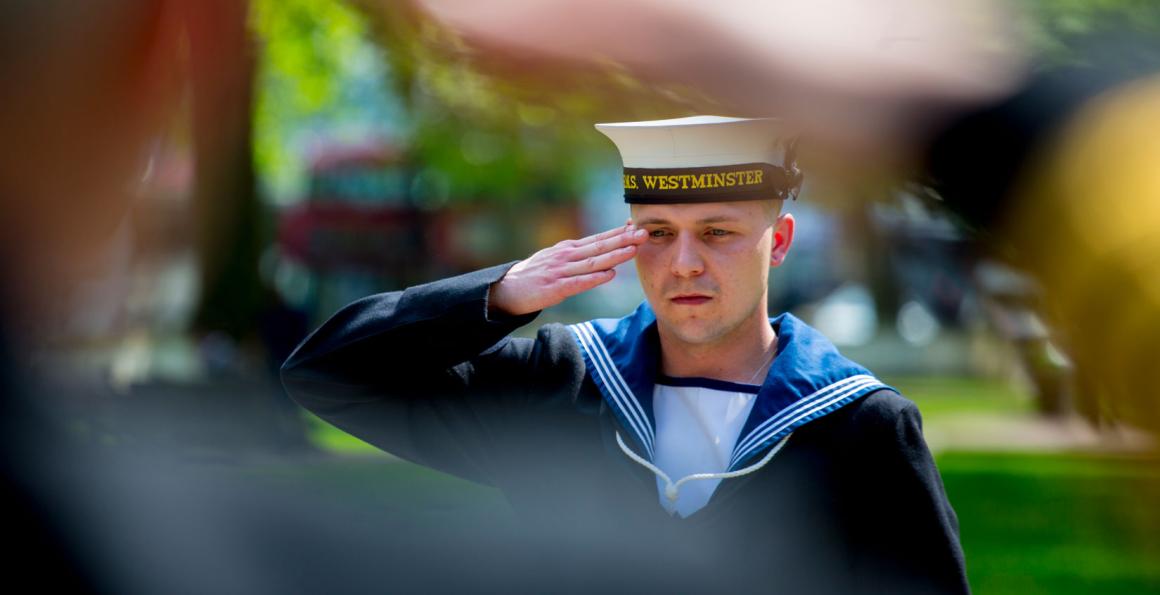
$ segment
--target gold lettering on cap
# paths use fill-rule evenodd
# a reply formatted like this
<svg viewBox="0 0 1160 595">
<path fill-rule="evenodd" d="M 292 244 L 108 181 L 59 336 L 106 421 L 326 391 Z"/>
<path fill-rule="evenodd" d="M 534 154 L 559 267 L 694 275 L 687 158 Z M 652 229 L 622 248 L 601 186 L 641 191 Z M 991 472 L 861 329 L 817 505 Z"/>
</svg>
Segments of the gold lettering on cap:
<svg viewBox="0 0 1160 595">
<path fill-rule="evenodd" d="M 625 190 L 638 190 L 642 188 L 642 180 L 644 189 L 667 191 L 698 190 L 728 188 L 742 186 L 755 186 L 764 184 L 764 171 L 760 169 L 702 173 L 698 174 L 683 173 L 662 175 L 623 174 L 623 182 Z"/>
</svg>

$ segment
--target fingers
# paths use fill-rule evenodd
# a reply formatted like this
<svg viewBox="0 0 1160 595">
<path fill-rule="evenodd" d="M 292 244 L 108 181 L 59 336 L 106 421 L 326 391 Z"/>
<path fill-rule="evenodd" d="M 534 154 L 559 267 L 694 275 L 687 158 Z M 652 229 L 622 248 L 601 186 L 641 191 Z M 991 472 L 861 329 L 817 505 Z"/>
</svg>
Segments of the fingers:
<svg viewBox="0 0 1160 595">
<path fill-rule="evenodd" d="M 627 246 L 643 243 L 647 238 L 647 231 L 629 226 L 623 228 L 616 228 L 615 233 L 574 248 L 570 254 L 573 260 L 585 259 L 596 256 Z M 609 233 L 605 232 L 592 238 Z"/>
<path fill-rule="evenodd" d="M 555 256 L 558 263 L 558 274 L 564 278 L 608 270 L 635 257 L 637 246 L 647 240 L 647 231 L 633 227 L 630 222 L 624 226 L 605 231 L 577 241 L 570 245 L 565 244 L 557 247 Z"/>
<path fill-rule="evenodd" d="M 598 241 L 613 237 L 630 229 L 630 225 L 626 224 L 627 225 L 614 228 L 574 241 L 572 245 L 574 247 L 584 246 Z"/>
<path fill-rule="evenodd" d="M 615 270 L 611 269 L 607 269 L 594 272 L 564 278 L 560 282 L 566 294 L 569 296 L 575 295 L 592 289 L 609 281 L 615 277 Z"/>
<path fill-rule="evenodd" d="M 606 283 L 615 277 L 614 267 L 634 257 L 639 244 L 647 240 L 647 233 L 627 224 L 577 240 L 567 240 L 539 251 L 511 267 L 489 292 L 489 308 L 512 314 L 529 313 L 555 305 L 567 298 Z"/>
<path fill-rule="evenodd" d="M 560 270 L 563 275 L 568 276 L 580 275 L 610 269 L 633 258 L 636 253 L 637 247 L 635 243 L 599 254 L 572 261 L 562 266 Z"/>
</svg>

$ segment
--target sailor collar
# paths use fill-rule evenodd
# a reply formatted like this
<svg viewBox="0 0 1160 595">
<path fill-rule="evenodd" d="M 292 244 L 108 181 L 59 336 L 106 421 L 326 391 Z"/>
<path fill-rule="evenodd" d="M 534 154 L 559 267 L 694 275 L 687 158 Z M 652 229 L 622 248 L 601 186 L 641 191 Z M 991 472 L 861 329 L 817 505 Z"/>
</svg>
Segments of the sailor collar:
<svg viewBox="0 0 1160 595">
<path fill-rule="evenodd" d="M 799 427 L 824 416 L 876 390 L 888 388 L 865 369 L 841 355 L 826 337 L 791 314 L 785 313 L 770 319 L 778 334 L 776 354 L 733 451 L 729 471 L 739 469 L 755 456 Z M 659 365 L 659 339 L 655 315 L 646 300 L 631 315 L 617 319 L 598 319 L 567 326 L 580 346 L 587 372 L 601 392 L 604 399 L 650 461 L 654 459 L 655 420 L 652 403 L 653 389 Z"/>
</svg>

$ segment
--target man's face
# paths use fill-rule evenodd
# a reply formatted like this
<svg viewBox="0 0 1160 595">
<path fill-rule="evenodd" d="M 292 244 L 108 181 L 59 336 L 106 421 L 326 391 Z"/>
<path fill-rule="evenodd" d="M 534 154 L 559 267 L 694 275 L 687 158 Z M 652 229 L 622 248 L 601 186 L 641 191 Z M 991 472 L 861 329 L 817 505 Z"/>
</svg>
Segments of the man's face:
<svg viewBox="0 0 1160 595">
<path fill-rule="evenodd" d="M 639 249 L 635 260 L 642 287 L 662 329 L 667 335 L 689 344 L 708 344 L 729 339 L 746 324 L 758 318 L 764 320 L 769 269 L 772 263 L 779 264 L 792 239 L 793 219 L 789 214 L 776 217 L 776 211 L 758 201 L 667 205 L 632 205 L 632 218 L 635 225 L 648 230 L 649 238 Z"/>
</svg>

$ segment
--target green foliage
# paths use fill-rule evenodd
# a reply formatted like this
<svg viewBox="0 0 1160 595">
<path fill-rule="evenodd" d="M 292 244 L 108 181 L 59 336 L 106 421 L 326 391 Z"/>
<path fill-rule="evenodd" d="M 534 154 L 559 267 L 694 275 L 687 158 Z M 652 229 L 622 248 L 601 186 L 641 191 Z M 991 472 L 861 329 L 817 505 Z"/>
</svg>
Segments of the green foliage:
<svg viewBox="0 0 1160 595">
<path fill-rule="evenodd" d="M 613 147 L 591 128 L 601 118 L 675 116 L 672 91 L 647 88 L 615 68 L 552 74 L 541 71 L 495 73 L 479 64 L 477 56 L 451 33 L 404 3 L 387 5 L 319 0 L 254 0 L 252 24 L 262 45 L 255 119 L 255 148 L 258 173 L 273 197 L 284 201 L 304 192 L 304 151 L 310 139 L 354 137 L 377 129 L 404 147 L 415 176 L 408 190 L 416 202 L 434 209 L 451 203 L 484 202 L 504 204 L 576 201 L 586 192 L 592 170 L 615 163 Z"/>
<path fill-rule="evenodd" d="M 587 191 L 589 171 L 616 162 L 611 146 L 590 128 L 593 121 L 678 116 L 707 101 L 692 90 L 650 86 L 612 64 L 595 67 L 563 67 L 549 71 L 543 64 L 506 63 L 506 57 L 481 55 L 407 3 L 344 2 L 333 0 L 254 0 L 251 22 L 261 44 L 255 122 L 255 155 L 259 176 L 274 199 L 286 200 L 304 191 L 304 151 L 313 139 L 351 139 L 376 135 L 397 140 L 407 147 L 416 176 L 409 189 L 415 199 L 431 207 L 467 202 L 571 201 Z M 1160 65 L 1160 54 L 1148 49 L 1107 56 L 1091 51 L 1091 42 L 1102 37 L 1160 37 L 1160 4 L 1151 0 L 1025 0 L 1032 47 L 1050 64 L 1118 61 Z"/>
<path fill-rule="evenodd" d="M 406 103 L 411 124 L 410 153 L 418 173 L 413 188 L 416 200 L 433 207 L 463 202 L 516 203 L 523 201 L 566 202 L 577 200 L 587 190 L 587 176 L 597 161 L 612 150 L 591 127 L 600 96 L 590 91 L 598 87 L 568 86 L 564 93 L 552 81 L 487 75 L 476 62 L 475 56 L 455 35 L 418 14 L 401 10 L 386 14 L 379 20 L 378 39 L 386 47 L 396 95 Z"/>
<path fill-rule="evenodd" d="M 337 99 L 336 78 L 344 67 L 343 56 L 357 52 L 360 39 L 365 33 L 366 26 L 362 19 L 343 4 L 332 0 L 256 0 L 253 4 L 253 24 L 263 40 L 263 51 L 265 83 L 277 91 L 283 91 L 279 103 L 281 107 L 302 112 L 318 111 Z"/>
<path fill-rule="evenodd" d="M 283 202 L 305 192 L 305 158 L 311 144 L 323 140 L 363 140 L 373 136 L 388 137 L 397 133 L 397 102 L 387 94 L 387 73 L 381 51 L 370 38 L 367 17 L 345 3 L 332 0 L 253 0 L 250 24 L 258 39 L 260 56 L 256 89 L 254 148 L 257 171 L 269 197 Z"/>
<path fill-rule="evenodd" d="M 1154 40 L 1160 39 L 1160 3 L 1150 0 L 1027 0 L 1026 5 L 1032 21 L 1029 32 L 1032 48 L 1038 51 L 1047 64 L 1097 64 L 1102 68 L 1120 65 L 1137 68 L 1160 68 L 1160 52 Z M 1137 43 L 1149 39 L 1151 43 Z"/>
</svg>

